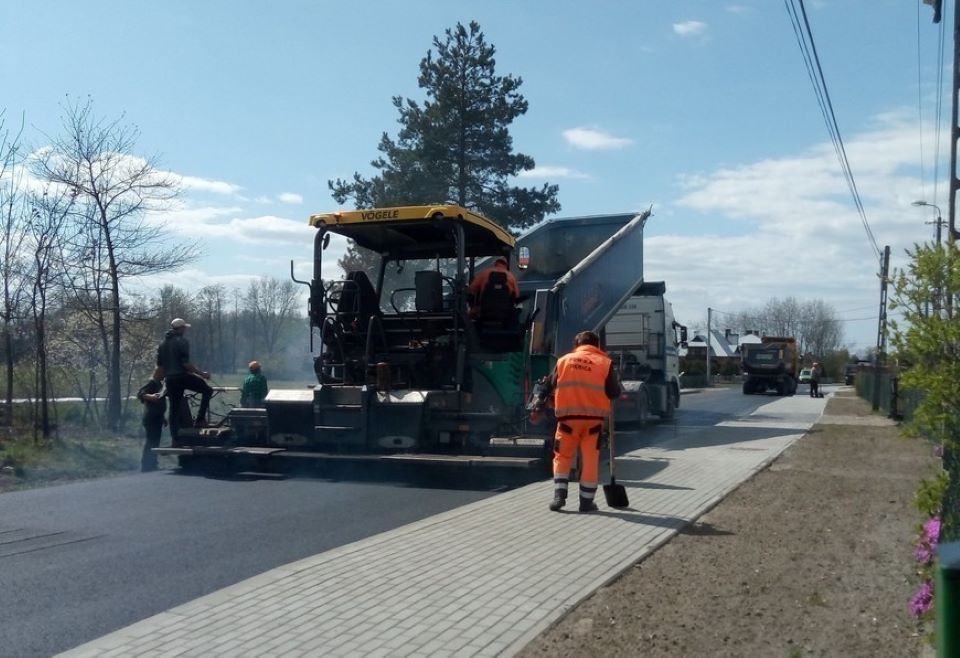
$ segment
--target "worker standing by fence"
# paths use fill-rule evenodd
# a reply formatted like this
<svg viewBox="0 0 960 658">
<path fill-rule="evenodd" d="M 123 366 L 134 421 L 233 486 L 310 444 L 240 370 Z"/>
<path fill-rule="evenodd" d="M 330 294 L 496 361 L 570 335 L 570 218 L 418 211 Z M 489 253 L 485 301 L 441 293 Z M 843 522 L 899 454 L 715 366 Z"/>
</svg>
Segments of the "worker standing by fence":
<svg viewBox="0 0 960 658">
<path fill-rule="evenodd" d="M 167 406 L 165 397 L 166 393 L 161 380 L 155 375 L 138 390 L 136 397 L 144 406 L 142 421 L 146 435 L 141 458 L 141 472 L 148 472 L 156 470 L 158 466 L 158 459 L 152 448 L 159 447 L 163 427 L 166 423 L 164 416 Z"/>
</svg>

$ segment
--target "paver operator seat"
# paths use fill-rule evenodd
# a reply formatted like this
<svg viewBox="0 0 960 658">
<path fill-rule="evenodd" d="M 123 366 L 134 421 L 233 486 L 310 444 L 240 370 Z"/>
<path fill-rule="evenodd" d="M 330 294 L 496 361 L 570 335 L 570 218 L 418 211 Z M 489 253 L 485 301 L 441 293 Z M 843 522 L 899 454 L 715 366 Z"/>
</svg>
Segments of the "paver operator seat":
<svg viewBox="0 0 960 658">
<path fill-rule="evenodd" d="M 513 297 L 507 282 L 506 272 L 491 272 L 478 300 L 478 316 L 475 326 L 481 348 L 495 352 L 513 352 L 522 350 L 524 335 L 527 327 L 523 326 L 519 319 L 520 309 L 516 307 L 517 300 Z"/>
</svg>

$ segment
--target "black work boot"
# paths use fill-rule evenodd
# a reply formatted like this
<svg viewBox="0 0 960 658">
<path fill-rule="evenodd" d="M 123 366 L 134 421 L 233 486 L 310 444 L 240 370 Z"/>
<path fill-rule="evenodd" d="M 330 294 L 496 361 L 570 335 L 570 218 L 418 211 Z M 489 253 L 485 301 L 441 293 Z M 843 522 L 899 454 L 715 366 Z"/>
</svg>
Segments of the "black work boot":
<svg viewBox="0 0 960 658">
<path fill-rule="evenodd" d="M 548 507 L 552 511 L 558 511 L 565 506 L 566 502 L 566 494 L 563 492 L 557 491 L 553 500 Z"/>
<path fill-rule="evenodd" d="M 579 512 L 591 512 L 598 511 L 598 507 L 592 499 L 588 499 L 581 497 L 579 500 Z"/>
</svg>

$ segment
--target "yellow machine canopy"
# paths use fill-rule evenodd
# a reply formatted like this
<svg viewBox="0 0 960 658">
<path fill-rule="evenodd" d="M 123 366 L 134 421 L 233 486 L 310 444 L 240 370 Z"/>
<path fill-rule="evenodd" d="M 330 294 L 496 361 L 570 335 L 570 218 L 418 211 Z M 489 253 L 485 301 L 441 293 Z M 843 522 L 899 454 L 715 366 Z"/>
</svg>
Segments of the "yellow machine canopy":
<svg viewBox="0 0 960 658">
<path fill-rule="evenodd" d="M 464 239 L 464 255 L 468 257 L 509 254 L 515 246 L 515 239 L 505 229 L 495 222 L 459 206 L 449 205 L 411 206 L 344 211 L 311 215 L 309 222 L 311 226 L 349 238 L 361 247 L 396 258 L 410 259 L 436 257 L 456 257 L 456 242 L 450 237 L 455 224 L 462 228 Z"/>
</svg>

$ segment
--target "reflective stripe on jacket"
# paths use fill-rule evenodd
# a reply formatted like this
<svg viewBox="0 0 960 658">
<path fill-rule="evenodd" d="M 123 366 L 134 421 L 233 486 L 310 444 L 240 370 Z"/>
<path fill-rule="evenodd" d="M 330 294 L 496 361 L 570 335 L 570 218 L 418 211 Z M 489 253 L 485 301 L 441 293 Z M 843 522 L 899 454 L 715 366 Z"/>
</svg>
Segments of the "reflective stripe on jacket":
<svg viewBox="0 0 960 658">
<path fill-rule="evenodd" d="M 605 383 L 613 361 L 600 349 L 591 345 L 582 345 L 558 360 L 556 367 L 556 388 L 554 396 L 555 414 L 558 419 L 572 416 L 602 418 L 610 415 L 612 406 L 611 399 L 607 396 Z"/>
</svg>

